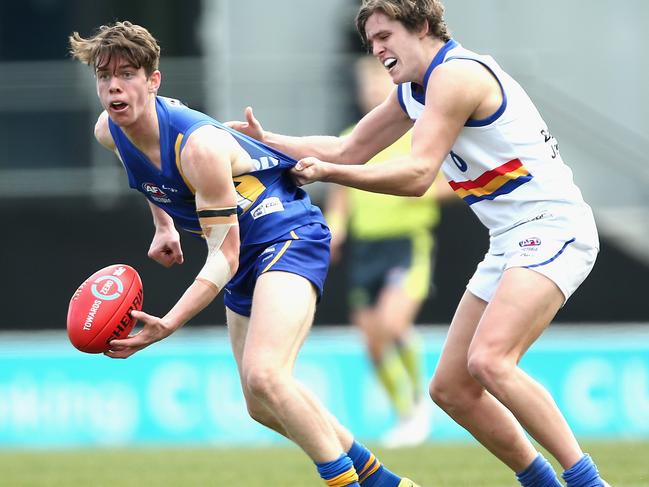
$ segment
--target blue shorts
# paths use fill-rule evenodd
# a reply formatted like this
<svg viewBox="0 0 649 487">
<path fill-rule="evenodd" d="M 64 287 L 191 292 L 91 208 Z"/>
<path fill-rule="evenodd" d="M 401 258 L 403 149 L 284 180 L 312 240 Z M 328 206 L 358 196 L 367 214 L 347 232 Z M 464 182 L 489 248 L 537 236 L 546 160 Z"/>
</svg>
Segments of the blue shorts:
<svg viewBox="0 0 649 487">
<path fill-rule="evenodd" d="M 294 229 L 275 240 L 267 243 L 242 246 L 240 250 L 239 263 L 239 269 L 235 275 L 224 288 L 224 300 L 225 306 L 240 315 L 247 316 L 251 315 L 252 297 L 257 279 L 262 273 L 270 271 L 280 271 L 292 273 L 302 276 L 311 282 L 317 290 L 318 300 L 322 294 L 329 264 L 330 245 L 331 235 L 327 227 L 319 223 L 314 223 Z"/>
</svg>

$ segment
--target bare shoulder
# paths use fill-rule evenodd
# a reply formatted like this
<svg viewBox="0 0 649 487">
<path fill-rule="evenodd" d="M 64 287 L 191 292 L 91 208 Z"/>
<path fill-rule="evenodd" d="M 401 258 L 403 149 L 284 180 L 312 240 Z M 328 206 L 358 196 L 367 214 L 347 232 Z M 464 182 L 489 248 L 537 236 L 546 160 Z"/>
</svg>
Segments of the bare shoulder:
<svg viewBox="0 0 649 487">
<path fill-rule="evenodd" d="M 114 151 L 116 147 L 113 139 L 109 129 L 108 120 L 108 115 L 106 111 L 102 111 L 95 125 L 94 133 L 95 137 L 100 144 L 109 150 Z"/>
<path fill-rule="evenodd" d="M 427 89 L 432 86 L 436 92 L 442 91 L 450 93 L 454 93 L 470 95 L 477 91 L 482 92 L 491 88 L 494 86 L 495 78 L 487 68 L 480 63 L 473 60 L 465 59 L 456 59 L 443 63 L 434 70 L 430 77 Z"/>
<path fill-rule="evenodd" d="M 189 136 L 185 144 L 181 154 L 181 162 L 184 168 L 188 170 L 190 166 L 198 170 L 206 165 L 208 166 L 215 161 L 227 161 L 231 163 L 236 157 L 239 150 L 239 146 L 236 142 L 233 136 L 226 131 L 211 125 L 204 125 L 193 131 Z"/>
<path fill-rule="evenodd" d="M 236 144 L 233 136 L 226 131 L 212 125 L 203 125 L 192 132 L 187 140 L 183 154 L 187 151 L 191 152 L 216 151 L 222 151 L 232 149 Z"/>
<path fill-rule="evenodd" d="M 428 81 L 426 97 L 426 109 L 455 113 L 462 116 L 471 116 L 477 108 L 492 96 L 500 93 L 499 84 L 486 68 L 479 63 L 469 60 L 457 59 L 443 64 L 434 69 Z"/>
</svg>

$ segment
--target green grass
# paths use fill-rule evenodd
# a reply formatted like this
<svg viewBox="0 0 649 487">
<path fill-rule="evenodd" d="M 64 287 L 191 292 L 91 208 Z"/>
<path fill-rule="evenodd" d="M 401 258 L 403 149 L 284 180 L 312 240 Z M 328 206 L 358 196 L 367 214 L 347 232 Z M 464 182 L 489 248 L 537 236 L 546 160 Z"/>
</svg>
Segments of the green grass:
<svg viewBox="0 0 649 487">
<path fill-rule="evenodd" d="M 311 462 L 296 448 L 288 446 L 249 449 L 231 448 L 138 449 L 134 448 L 49 451 L 0 451 L 0 485 L 11 487 L 74 487 L 78 486 L 161 487 L 209 486 L 222 487 L 320 487 L 324 485 L 319 479 Z M 394 471 L 408 476 L 425 487 L 504 487 L 517 485 L 510 471 L 477 445 L 430 444 L 422 447 L 396 450 L 374 450 L 380 459 Z M 605 477 L 613 487 L 649 487 L 649 442 L 590 442 L 583 446 L 595 458 Z"/>
</svg>

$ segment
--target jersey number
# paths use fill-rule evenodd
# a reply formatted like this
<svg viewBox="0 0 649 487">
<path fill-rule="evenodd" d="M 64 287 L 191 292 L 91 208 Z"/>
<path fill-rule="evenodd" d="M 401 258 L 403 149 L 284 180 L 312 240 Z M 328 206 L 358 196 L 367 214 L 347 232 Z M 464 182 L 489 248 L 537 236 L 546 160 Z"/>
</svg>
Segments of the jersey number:
<svg viewBox="0 0 649 487">
<path fill-rule="evenodd" d="M 465 172 L 466 172 L 468 168 L 468 164 L 459 156 L 452 151 L 451 150 L 450 155 L 453 161 L 460 171 Z"/>
</svg>

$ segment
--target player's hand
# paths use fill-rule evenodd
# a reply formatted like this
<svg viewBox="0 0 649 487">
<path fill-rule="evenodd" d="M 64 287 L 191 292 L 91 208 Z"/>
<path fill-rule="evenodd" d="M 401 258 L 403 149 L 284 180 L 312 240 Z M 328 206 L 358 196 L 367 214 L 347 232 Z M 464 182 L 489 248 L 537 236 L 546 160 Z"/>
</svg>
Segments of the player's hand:
<svg viewBox="0 0 649 487">
<path fill-rule="evenodd" d="M 181 246 L 179 233 L 173 228 L 162 230 L 157 230 L 151 243 L 148 253 L 148 257 L 167 268 L 175 264 L 182 264 L 184 260 Z"/>
<path fill-rule="evenodd" d="M 245 111 L 246 122 L 238 121 L 231 121 L 225 122 L 225 125 L 255 139 L 263 142 L 264 136 L 264 131 L 262 126 L 258 120 L 254 116 L 252 107 L 248 106 Z"/>
<path fill-rule="evenodd" d="M 133 310 L 130 315 L 143 324 L 142 329 L 136 334 L 123 339 L 116 339 L 109 342 L 110 350 L 103 354 L 111 358 L 126 358 L 154 343 L 163 339 L 170 335 L 174 330 L 170 327 L 160 318 L 153 316 L 141 311 Z"/>
<path fill-rule="evenodd" d="M 294 181 L 299 187 L 316 181 L 325 181 L 328 174 L 328 168 L 332 164 L 320 160 L 314 157 L 308 157 L 298 161 L 294 167 L 290 171 L 292 177 Z"/>
</svg>

